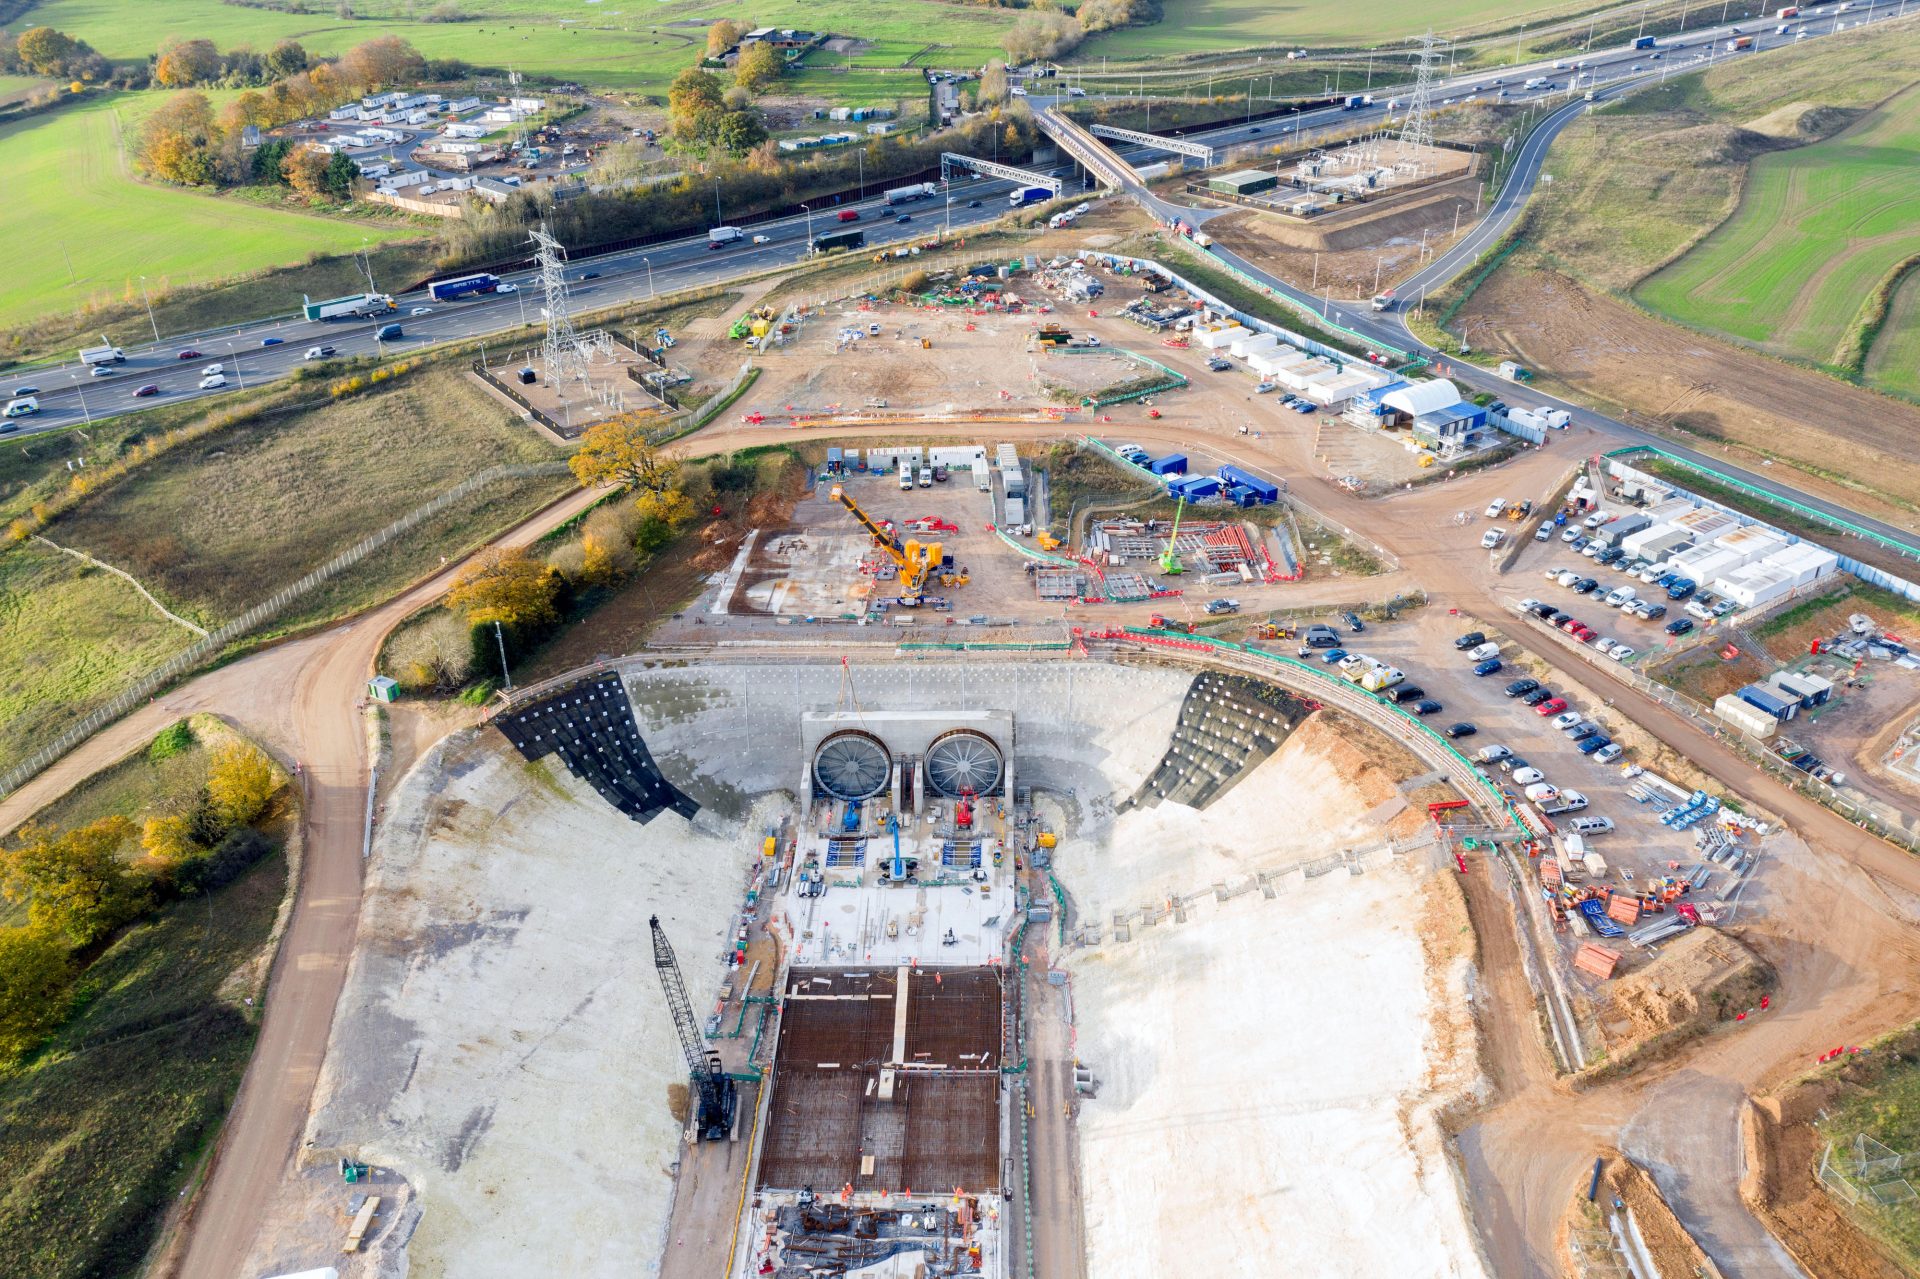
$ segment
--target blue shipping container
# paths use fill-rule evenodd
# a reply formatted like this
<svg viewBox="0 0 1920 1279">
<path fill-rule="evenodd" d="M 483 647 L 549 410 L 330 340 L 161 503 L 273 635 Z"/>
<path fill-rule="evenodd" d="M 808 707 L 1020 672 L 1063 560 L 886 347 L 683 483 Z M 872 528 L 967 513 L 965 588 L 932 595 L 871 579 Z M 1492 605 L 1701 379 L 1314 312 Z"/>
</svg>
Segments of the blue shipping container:
<svg viewBox="0 0 1920 1279">
<path fill-rule="evenodd" d="M 1780 720 L 1794 719 L 1800 709 L 1798 701 L 1758 685 L 1749 685 L 1740 689 L 1737 694 L 1740 699 Z"/>
<path fill-rule="evenodd" d="M 1277 501 L 1279 491 L 1277 485 L 1272 483 L 1232 465 L 1223 465 L 1218 472 L 1219 478 L 1235 486 L 1244 488 L 1255 494 L 1262 503 L 1271 503 Z"/>
<path fill-rule="evenodd" d="M 1152 474 L 1164 476 L 1184 474 L 1189 466 L 1185 455 L 1172 454 L 1151 460 L 1148 464 L 1148 469 Z"/>
<path fill-rule="evenodd" d="M 1228 499 L 1235 505 L 1242 508 L 1249 508 L 1259 503 L 1258 497 L 1254 492 L 1243 485 L 1235 484 L 1228 490 Z"/>
</svg>

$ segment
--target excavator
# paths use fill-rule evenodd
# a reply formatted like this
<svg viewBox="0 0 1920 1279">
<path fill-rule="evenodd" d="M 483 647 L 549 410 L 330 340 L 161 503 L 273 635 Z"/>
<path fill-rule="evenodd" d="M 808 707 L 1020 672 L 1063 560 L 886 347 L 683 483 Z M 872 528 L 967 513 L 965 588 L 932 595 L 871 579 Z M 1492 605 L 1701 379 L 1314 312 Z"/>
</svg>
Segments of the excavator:
<svg viewBox="0 0 1920 1279">
<path fill-rule="evenodd" d="M 923 602 L 925 585 L 929 575 L 942 567 L 943 548 L 940 542 L 903 541 L 876 522 L 837 484 L 829 495 L 843 505 L 870 534 L 876 543 L 889 557 L 897 567 L 901 591 L 897 601 L 904 607 L 917 607 Z M 957 582 L 965 578 L 951 574 Z"/>
</svg>

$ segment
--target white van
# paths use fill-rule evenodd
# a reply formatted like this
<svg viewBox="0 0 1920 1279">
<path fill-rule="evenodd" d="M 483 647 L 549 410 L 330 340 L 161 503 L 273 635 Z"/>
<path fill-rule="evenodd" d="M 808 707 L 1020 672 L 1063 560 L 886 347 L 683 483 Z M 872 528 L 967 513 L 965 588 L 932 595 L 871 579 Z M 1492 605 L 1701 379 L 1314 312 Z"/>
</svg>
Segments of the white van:
<svg viewBox="0 0 1920 1279">
<path fill-rule="evenodd" d="M 899 467 L 899 487 L 903 490 L 911 490 L 914 486 L 914 473 L 911 464 L 903 461 Z"/>
<path fill-rule="evenodd" d="M 15 418 L 33 415 L 40 412 L 40 407 L 36 398 L 32 396 L 23 396 L 10 400 L 7 404 L 4 411 L 4 416 L 8 418 Z"/>
<path fill-rule="evenodd" d="M 1501 651 L 1498 642 L 1485 642 L 1467 652 L 1467 657 L 1470 662 L 1478 663 L 1499 656 Z"/>
<path fill-rule="evenodd" d="M 1619 608 L 1627 604 L 1635 599 L 1636 593 L 1631 586 L 1621 586 L 1609 592 L 1605 597 L 1604 602 L 1607 607 L 1614 608 Z"/>
<path fill-rule="evenodd" d="M 934 482 L 932 467 L 923 465 L 918 472 L 918 482 L 920 488 L 931 488 Z"/>
<path fill-rule="evenodd" d="M 1570 823 L 1571 829 L 1584 837 L 1611 832 L 1616 828 L 1612 818 L 1602 817 L 1581 817 L 1573 819 Z"/>
</svg>

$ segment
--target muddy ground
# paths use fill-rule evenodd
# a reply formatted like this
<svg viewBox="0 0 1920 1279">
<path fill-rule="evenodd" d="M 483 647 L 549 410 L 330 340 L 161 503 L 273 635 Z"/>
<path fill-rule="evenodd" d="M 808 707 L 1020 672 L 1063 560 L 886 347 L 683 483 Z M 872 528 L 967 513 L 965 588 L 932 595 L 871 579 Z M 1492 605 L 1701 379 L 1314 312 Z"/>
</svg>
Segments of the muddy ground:
<svg viewBox="0 0 1920 1279">
<path fill-rule="evenodd" d="M 1697 446 L 1725 450 L 1731 462 L 1754 467 L 1779 457 L 1810 473 L 1795 483 L 1908 528 L 1920 528 L 1911 505 L 1920 502 L 1920 458 L 1911 445 L 1920 429 L 1920 408 L 1691 333 L 1620 302 L 1591 294 L 1567 277 L 1550 272 L 1497 272 L 1462 311 L 1461 322 L 1475 327 L 1476 345 L 1509 353 L 1541 373 L 1543 389 L 1565 388 L 1605 409 L 1611 406 L 1636 425 L 1681 435 Z"/>
</svg>

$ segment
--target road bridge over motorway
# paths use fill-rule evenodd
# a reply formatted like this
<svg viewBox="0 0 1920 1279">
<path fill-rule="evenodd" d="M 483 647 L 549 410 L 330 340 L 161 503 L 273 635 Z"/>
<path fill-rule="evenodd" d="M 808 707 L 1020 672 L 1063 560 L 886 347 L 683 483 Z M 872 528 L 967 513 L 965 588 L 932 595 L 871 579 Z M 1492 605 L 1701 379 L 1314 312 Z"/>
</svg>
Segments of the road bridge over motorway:
<svg viewBox="0 0 1920 1279">
<path fill-rule="evenodd" d="M 1103 142 L 1086 129 L 1062 114 L 1051 104 L 1036 110 L 1036 119 L 1042 131 L 1065 152 L 1110 190 L 1124 191 L 1137 197 L 1145 195 L 1144 181 L 1136 170 Z"/>
</svg>

